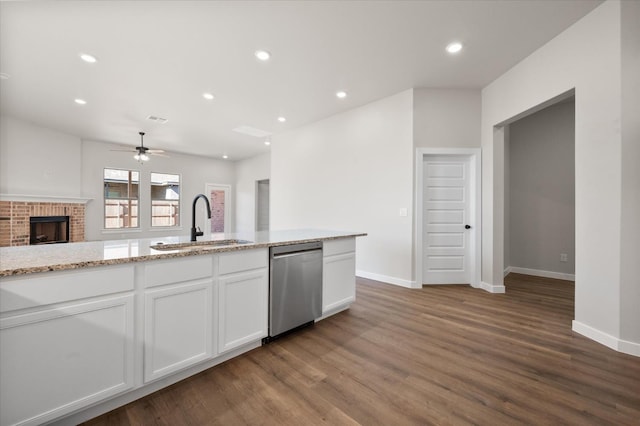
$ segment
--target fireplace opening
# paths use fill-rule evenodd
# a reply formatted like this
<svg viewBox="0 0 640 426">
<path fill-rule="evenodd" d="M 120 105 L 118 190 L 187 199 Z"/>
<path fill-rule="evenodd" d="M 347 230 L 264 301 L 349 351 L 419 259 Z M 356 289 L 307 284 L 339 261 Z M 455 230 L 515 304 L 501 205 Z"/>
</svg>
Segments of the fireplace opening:
<svg viewBox="0 0 640 426">
<path fill-rule="evenodd" d="M 30 217 L 30 245 L 65 243 L 69 242 L 69 216 L 38 216 L 36 217 Z"/>
</svg>

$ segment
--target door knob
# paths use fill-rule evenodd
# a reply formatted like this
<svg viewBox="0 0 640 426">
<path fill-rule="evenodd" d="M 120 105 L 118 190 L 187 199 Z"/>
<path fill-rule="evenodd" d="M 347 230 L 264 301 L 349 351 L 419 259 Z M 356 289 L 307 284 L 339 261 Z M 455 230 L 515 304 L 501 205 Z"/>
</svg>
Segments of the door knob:
<svg viewBox="0 0 640 426">
<path fill-rule="evenodd" d="M 465 225 L 465 229 L 469 229 L 472 227 L 469 225 Z"/>
</svg>

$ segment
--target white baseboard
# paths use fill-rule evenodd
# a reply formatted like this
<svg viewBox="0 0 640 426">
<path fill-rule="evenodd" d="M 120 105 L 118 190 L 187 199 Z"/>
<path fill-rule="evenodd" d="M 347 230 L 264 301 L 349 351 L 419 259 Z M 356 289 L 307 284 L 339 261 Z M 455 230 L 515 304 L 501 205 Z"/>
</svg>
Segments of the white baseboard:
<svg viewBox="0 0 640 426">
<path fill-rule="evenodd" d="M 510 266 L 505 269 L 505 276 L 510 272 L 528 275 L 549 278 L 558 279 L 562 280 L 575 281 L 575 275 L 571 274 L 556 272 L 541 270 Z"/>
<path fill-rule="evenodd" d="M 588 338 L 619 352 L 625 353 L 631 355 L 640 357 L 640 343 L 631 342 L 617 338 L 573 319 L 572 324 L 572 330 Z"/>
<path fill-rule="evenodd" d="M 503 285 L 495 285 L 484 282 L 480 282 L 480 288 L 488 292 L 493 293 L 499 294 L 501 293 L 505 293 L 505 286 Z"/>
<path fill-rule="evenodd" d="M 417 285 L 415 281 L 412 281 L 384 275 L 378 274 L 357 270 L 356 272 L 356 276 L 386 283 L 400 286 L 408 288 L 421 288 L 421 285 Z"/>
<path fill-rule="evenodd" d="M 503 277 L 506 277 L 511 271 L 512 273 L 512 268 L 513 267 L 509 266 L 505 268 L 503 273 Z"/>
</svg>

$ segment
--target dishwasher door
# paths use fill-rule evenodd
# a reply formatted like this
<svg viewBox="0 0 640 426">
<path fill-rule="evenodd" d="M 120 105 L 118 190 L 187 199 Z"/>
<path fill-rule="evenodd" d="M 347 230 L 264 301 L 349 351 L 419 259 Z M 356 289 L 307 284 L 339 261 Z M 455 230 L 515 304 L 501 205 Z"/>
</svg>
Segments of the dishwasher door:
<svg viewBox="0 0 640 426">
<path fill-rule="evenodd" d="M 269 336 L 273 337 L 297 327 L 313 321 L 322 315 L 322 242 L 309 243 L 275 247 L 271 247 L 270 295 Z"/>
</svg>

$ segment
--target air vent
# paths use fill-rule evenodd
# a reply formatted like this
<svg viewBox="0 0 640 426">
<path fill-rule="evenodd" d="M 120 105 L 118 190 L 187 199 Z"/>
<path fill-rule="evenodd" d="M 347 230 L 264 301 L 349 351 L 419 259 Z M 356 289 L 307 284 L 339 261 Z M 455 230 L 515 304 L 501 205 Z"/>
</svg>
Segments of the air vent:
<svg viewBox="0 0 640 426">
<path fill-rule="evenodd" d="M 151 115 L 146 118 L 149 120 L 154 121 L 161 124 L 165 124 L 168 120 L 168 119 Z"/>
<path fill-rule="evenodd" d="M 243 134 L 256 137 L 261 138 L 268 136 L 269 136 L 273 133 L 259 129 L 244 125 L 243 125 L 236 128 L 232 129 L 234 131 Z"/>
</svg>

